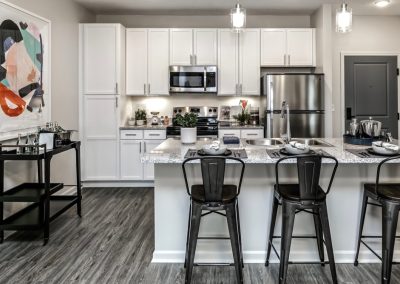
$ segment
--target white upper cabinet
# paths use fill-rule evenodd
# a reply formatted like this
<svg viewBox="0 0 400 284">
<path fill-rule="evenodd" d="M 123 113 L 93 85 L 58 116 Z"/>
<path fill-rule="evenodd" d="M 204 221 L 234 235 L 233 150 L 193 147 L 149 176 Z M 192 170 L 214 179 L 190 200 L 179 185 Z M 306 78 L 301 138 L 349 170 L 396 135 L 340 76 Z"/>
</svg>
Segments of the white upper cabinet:
<svg viewBox="0 0 400 284">
<path fill-rule="evenodd" d="M 84 95 L 113 94 L 120 94 L 124 91 L 120 88 L 124 85 L 123 74 L 125 68 L 124 55 L 125 45 L 124 47 L 125 30 L 120 24 L 83 24 L 81 36 L 82 47 L 82 58 L 83 62 L 82 67 L 83 78 L 82 91 Z"/>
<path fill-rule="evenodd" d="M 314 29 L 288 29 L 287 32 L 287 48 L 288 60 L 287 64 L 290 66 L 315 66 L 315 33 Z"/>
<path fill-rule="evenodd" d="M 217 65 L 217 29 L 194 29 L 193 34 L 194 42 L 193 40 L 194 58 L 192 63 L 196 65 Z"/>
<path fill-rule="evenodd" d="M 236 95 L 238 91 L 239 74 L 238 62 L 239 58 L 238 41 L 238 34 L 231 31 L 231 29 L 219 29 L 218 32 L 218 95 Z"/>
<path fill-rule="evenodd" d="M 126 50 L 126 60 L 127 64 L 126 69 L 126 81 L 127 95 L 168 95 L 169 93 L 169 45 L 169 29 L 127 29 L 126 35 L 127 39 Z"/>
<path fill-rule="evenodd" d="M 315 29 L 306 28 L 304 29 L 261 29 L 261 66 L 283 66 L 288 67 L 315 66 L 316 62 L 315 61 L 316 52 L 315 47 Z"/>
<path fill-rule="evenodd" d="M 170 65 L 192 65 L 193 49 L 193 29 L 170 29 Z"/>
<path fill-rule="evenodd" d="M 240 67 L 239 70 L 239 91 L 240 95 L 260 95 L 260 29 L 245 29 L 239 36 L 239 55 L 240 53 L 239 62 Z"/>
<path fill-rule="evenodd" d="M 126 89 L 127 95 L 145 95 L 147 87 L 147 73 L 148 43 L 148 36 L 147 29 L 127 29 L 126 34 Z"/>
<path fill-rule="evenodd" d="M 147 89 L 149 95 L 169 95 L 169 29 L 149 29 L 148 32 L 148 91 Z"/>
<path fill-rule="evenodd" d="M 285 66 L 286 46 L 286 29 L 261 29 L 261 66 Z"/>
</svg>

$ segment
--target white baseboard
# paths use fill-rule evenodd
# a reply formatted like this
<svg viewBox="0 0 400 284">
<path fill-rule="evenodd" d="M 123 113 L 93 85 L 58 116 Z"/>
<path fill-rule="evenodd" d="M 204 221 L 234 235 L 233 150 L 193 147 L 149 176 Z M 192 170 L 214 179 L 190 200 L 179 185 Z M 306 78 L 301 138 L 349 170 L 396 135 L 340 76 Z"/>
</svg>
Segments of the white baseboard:
<svg viewBox="0 0 400 284">
<path fill-rule="evenodd" d="M 84 188 L 85 187 L 124 187 L 128 188 L 131 187 L 135 188 L 140 187 L 154 187 L 154 181 L 86 181 L 82 183 Z"/>
<path fill-rule="evenodd" d="M 214 252 L 200 251 L 196 251 L 195 262 L 202 263 L 231 263 L 233 260 L 231 251 L 224 251 L 216 253 Z M 153 256 L 152 263 L 184 263 L 185 251 L 154 251 Z M 290 261 L 308 262 L 319 261 L 318 252 L 302 251 L 294 251 L 290 253 Z M 266 255 L 266 251 L 243 251 L 244 263 L 265 263 Z M 354 263 L 355 251 L 335 251 L 335 263 Z M 361 251 L 360 250 L 359 263 L 380 263 L 380 260 L 369 251 L 365 250 Z M 271 254 L 270 263 L 278 263 L 280 262 L 272 250 Z M 400 259 L 400 251 L 395 251 L 394 256 L 394 260 L 397 261 Z M 327 255 L 325 252 L 325 257 L 327 260 Z M 378 255 L 381 252 L 377 251 Z"/>
</svg>

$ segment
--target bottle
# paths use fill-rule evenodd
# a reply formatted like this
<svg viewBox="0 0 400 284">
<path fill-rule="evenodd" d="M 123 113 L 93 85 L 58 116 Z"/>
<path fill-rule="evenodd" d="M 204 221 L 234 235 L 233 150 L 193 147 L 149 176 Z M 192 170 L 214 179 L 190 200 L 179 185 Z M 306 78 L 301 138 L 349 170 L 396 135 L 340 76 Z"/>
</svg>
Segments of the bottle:
<svg viewBox="0 0 400 284">
<path fill-rule="evenodd" d="M 18 146 L 23 145 L 21 134 L 18 134 L 18 138 L 16 144 Z M 24 152 L 24 148 L 22 147 L 17 147 L 17 154 L 20 154 Z"/>
<path fill-rule="evenodd" d="M 25 152 L 28 153 L 32 153 L 33 151 L 33 147 L 34 143 L 33 141 L 30 133 L 28 133 L 26 137 L 26 143 L 24 143 L 28 146 L 25 147 Z"/>
</svg>

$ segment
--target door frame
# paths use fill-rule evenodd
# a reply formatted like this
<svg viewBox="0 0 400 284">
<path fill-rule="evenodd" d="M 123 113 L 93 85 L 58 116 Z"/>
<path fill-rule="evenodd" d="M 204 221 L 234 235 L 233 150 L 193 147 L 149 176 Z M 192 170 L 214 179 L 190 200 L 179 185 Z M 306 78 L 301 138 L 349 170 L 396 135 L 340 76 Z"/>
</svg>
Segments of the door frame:
<svg viewBox="0 0 400 284">
<path fill-rule="evenodd" d="M 341 51 L 340 54 L 340 118 L 341 130 L 344 135 L 346 129 L 344 117 L 345 113 L 345 69 L 345 56 L 397 56 L 397 68 L 400 68 L 400 51 L 391 51 L 393 52 L 385 51 L 380 52 L 378 51 Z M 400 81 L 398 77 L 398 89 L 397 93 L 398 97 L 398 110 L 400 113 Z M 400 136 L 400 121 L 398 121 L 398 132 Z"/>
</svg>

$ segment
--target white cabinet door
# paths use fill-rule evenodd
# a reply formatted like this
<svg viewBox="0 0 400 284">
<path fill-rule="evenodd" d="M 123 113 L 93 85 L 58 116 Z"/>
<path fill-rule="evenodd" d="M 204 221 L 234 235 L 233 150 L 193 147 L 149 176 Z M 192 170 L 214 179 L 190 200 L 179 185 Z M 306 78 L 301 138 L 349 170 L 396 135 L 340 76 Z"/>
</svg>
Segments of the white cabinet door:
<svg viewBox="0 0 400 284">
<path fill-rule="evenodd" d="M 84 180 L 117 180 L 119 177 L 119 171 L 118 128 L 118 109 L 116 105 L 117 96 L 113 95 L 93 95 L 84 97 L 83 115 L 84 127 L 83 142 L 84 146 L 83 165 Z"/>
<path fill-rule="evenodd" d="M 144 173 L 143 180 L 154 180 L 154 164 L 145 163 L 144 165 L 143 163 Z M 147 153 L 151 151 L 163 142 L 166 140 L 145 140 L 143 141 L 144 145 L 144 154 Z"/>
<path fill-rule="evenodd" d="M 117 94 L 118 73 L 119 74 L 117 63 L 118 47 L 117 39 L 118 40 L 119 25 L 111 24 L 85 24 L 83 27 L 83 46 L 82 44 L 83 58 L 83 94 Z"/>
<path fill-rule="evenodd" d="M 240 95 L 260 95 L 260 29 L 246 29 L 239 34 L 240 43 L 239 48 L 240 60 L 239 58 L 240 66 L 239 72 L 240 82 Z"/>
<path fill-rule="evenodd" d="M 148 32 L 148 94 L 153 95 L 169 95 L 169 30 L 167 29 L 149 29 Z"/>
<path fill-rule="evenodd" d="M 191 59 L 193 54 L 193 29 L 170 29 L 170 65 L 192 65 Z"/>
<path fill-rule="evenodd" d="M 286 63 L 285 57 L 286 55 L 286 29 L 261 29 L 261 66 L 284 66 Z"/>
<path fill-rule="evenodd" d="M 315 52 L 314 41 L 315 41 L 314 36 L 315 33 L 313 29 L 287 29 L 287 45 L 288 65 L 293 66 L 314 66 L 315 64 L 314 56 Z"/>
<path fill-rule="evenodd" d="M 142 140 L 120 140 L 120 176 L 121 180 L 143 180 L 143 165 L 141 162 Z"/>
<path fill-rule="evenodd" d="M 127 95 L 145 95 L 147 88 L 147 73 L 148 43 L 148 36 L 147 29 L 127 29 L 126 34 L 126 91 Z"/>
<path fill-rule="evenodd" d="M 193 29 L 194 40 L 193 44 L 194 48 L 194 65 L 217 65 L 217 29 Z"/>
<path fill-rule="evenodd" d="M 219 68 L 218 77 L 218 95 L 237 95 L 238 73 L 238 35 L 230 29 L 218 29 L 218 70 Z"/>
</svg>

